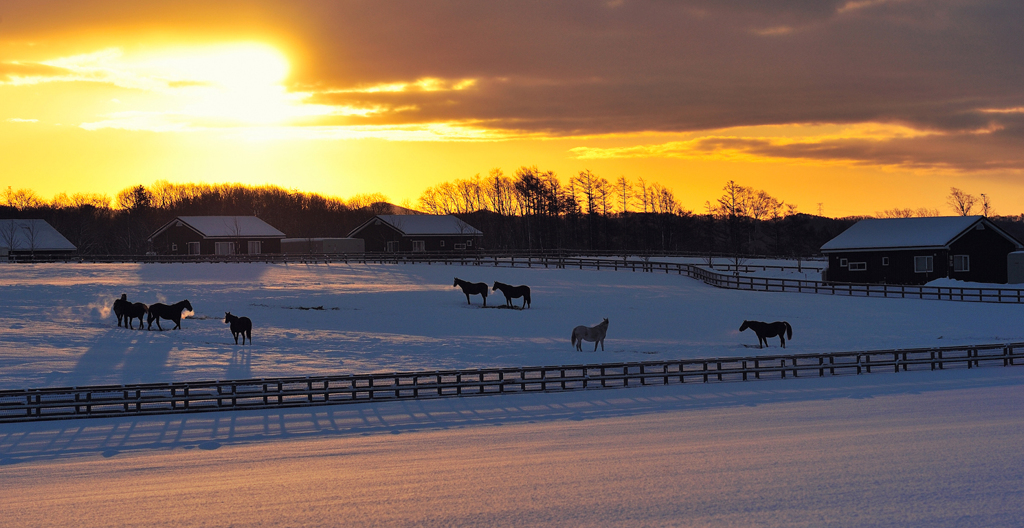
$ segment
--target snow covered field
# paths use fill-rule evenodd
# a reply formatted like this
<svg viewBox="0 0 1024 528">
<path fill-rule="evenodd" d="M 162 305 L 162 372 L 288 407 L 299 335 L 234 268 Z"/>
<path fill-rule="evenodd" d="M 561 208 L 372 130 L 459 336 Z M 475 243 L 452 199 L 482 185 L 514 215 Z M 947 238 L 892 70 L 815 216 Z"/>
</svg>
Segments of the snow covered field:
<svg viewBox="0 0 1024 528">
<path fill-rule="evenodd" d="M 520 269 L 433 265 L 383 265 L 207 264 L 42 264 L 0 266 L 0 388 L 7 388 L 400 371 L 493 366 L 530 366 L 757 354 L 755 335 L 737 330 L 744 319 L 789 321 L 795 330 L 787 350 L 796 353 L 1024 341 L 1024 306 L 829 296 L 791 293 L 775 294 L 722 290 L 676 275 L 604 270 Z M 188 298 L 196 311 L 177 331 L 132 331 L 117 327 L 109 306 L 123 292 L 133 301 L 171 303 Z M 531 285 L 533 306 L 525 310 L 506 310 L 500 292 L 491 293 L 486 310 L 476 295 L 471 306 L 452 282 L 454 277 L 477 282 Z M 569 342 L 573 326 L 595 324 L 605 317 L 611 319 L 605 351 L 575 352 Z M 223 317 L 227 310 L 254 320 L 253 347 L 235 346 Z M 777 339 L 767 352 L 779 352 Z"/>
<path fill-rule="evenodd" d="M 627 525 L 694 526 L 1014 526 L 1024 514 L 1024 368 L 975 369 L 704 385 L 696 384 L 563 394 L 534 394 L 296 409 L 82 420 L 0 425 L 0 474 L 6 483 L 0 524 L 15 526 L 90 525 L 254 526 L 258 525 L 453 526 Z M 251 264 L 39 265 L 0 266 L 0 388 L 518 365 L 534 365 L 757 354 L 754 334 L 736 331 L 743 319 L 788 320 L 795 328 L 787 351 L 799 352 L 1024 341 L 1023 306 L 720 290 L 680 276 L 617 271 L 517 269 L 427 265 L 275 265 Z M 118 328 L 108 307 L 121 292 L 141 302 L 190 300 L 196 311 L 177 331 L 149 332 Z M 451 286 L 453 279 L 531 285 L 534 305 L 528 310 L 484 309 Z M 576 352 L 568 342 L 572 326 L 598 322 L 610 318 L 607 350 Z M 222 319 L 226 310 L 254 320 L 254 346 L 236 347 Z M 504 304 L 498 293 L 487 306 Z"/>
</svg>

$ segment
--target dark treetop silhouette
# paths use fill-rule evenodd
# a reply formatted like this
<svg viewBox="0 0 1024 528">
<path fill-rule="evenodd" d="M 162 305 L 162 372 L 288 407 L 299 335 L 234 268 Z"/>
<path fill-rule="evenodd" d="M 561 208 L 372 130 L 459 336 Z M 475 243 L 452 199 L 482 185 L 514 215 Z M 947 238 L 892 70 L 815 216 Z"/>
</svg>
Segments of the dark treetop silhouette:
<svg viewBox="0 0 1024 528">
<path fill-rule="evenodd" d="M 752 329 L 758 337 L 758 344 L 761 349 L 763 345 L 768 346 L 767 338 L 779 336 L 782 348 L 786 348 L 785 341 L 787 338 L 792 339 L 792 327 L 787 321 L 779 321 L 768 323 L 757 321 L 751 321 L 745 320 L 738 331 L 743 331 L 748 328 Z"/>
</svg>

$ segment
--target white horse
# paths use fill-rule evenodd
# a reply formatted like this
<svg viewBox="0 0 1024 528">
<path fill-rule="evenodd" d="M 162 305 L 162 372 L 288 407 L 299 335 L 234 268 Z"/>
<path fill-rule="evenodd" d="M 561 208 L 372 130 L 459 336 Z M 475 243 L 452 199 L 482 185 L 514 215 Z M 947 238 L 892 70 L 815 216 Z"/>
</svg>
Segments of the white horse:
<svg viewBox="0 0 1024 528">
<path fill-rule="evenodd" d="M 578 351 L 582 350 L 581 346 L 583 341 L 595 342 L 594 352 L 597 350 L 598 343 L 600 343 L 602 351 L 604 351 L 604 341 L 609 323 L 608 319 L 604 318 L 602 322 L 592 327 L 587 327 L 583 325 L 578 326 L 573 329 L 571 339 L 572 343 Z"/>
</svg>

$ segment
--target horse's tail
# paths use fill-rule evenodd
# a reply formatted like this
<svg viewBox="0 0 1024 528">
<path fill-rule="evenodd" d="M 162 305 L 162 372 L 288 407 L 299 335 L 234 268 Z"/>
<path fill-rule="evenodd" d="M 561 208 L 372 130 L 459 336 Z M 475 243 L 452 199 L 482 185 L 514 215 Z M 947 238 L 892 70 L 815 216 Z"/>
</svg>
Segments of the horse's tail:
<svg viewBox="0 0 1024 528">
<path fill-rule="evenodd" d="M 787 322 L 782 322 L 785 324 L 786 328 L 787 335 L 787 339 L 792 339 L 792 329 L 791 325 Z"/>
<path fill-rule="evenodd" d="M 574 329 L 571 334 L 571 343 L 574 347 L 575 346 L 577 339 L 577 335 L 575 329 Z"/>
</svg>

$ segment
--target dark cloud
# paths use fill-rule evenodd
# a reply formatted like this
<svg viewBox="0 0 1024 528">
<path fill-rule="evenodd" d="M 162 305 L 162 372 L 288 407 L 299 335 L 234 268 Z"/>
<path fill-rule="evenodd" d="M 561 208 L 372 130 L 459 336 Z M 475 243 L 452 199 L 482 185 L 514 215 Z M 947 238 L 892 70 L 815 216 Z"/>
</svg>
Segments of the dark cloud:
<svg viewBox="0 0 1024 528">
<path fill-rule="evenodd" d="M 503 130 L 564 135 L 649 131 L 689 131 L 790 123 L 894 123 L 966 137 L 967 131 L 1010 126 L 1010 118 L 981 109 L 1024 107 L 1024 68 L 1019 67 L 1024 43 L 1024 3 L 1017 0 L 784 0 L 776 3 L 753 0 L 635 0 L 521 1 L 329 0 L 195 2 L 32 2 L 12 0 L 4 13 L 4 38 L 22 39 L 93 30 L 92 36 L 131 34 L 130 43 L 159 26 L 165 35 L 208 39 L 267 38 L 289 45 L 295 61 L 291 89 L 317 92 L 316 101 L 396 110 L 338 119 L 334 123 L 383 124 L 473 121 Z M 478 79 L 477 85 L 462 91 L 380 93 L 337 92 L 386 83 L 409 82 L 428 77 L 447 80 Z M 987 133 L 969 141 L 983 152 L 1015 145 L 1016 137 Z M 825 150 L 808 155 L 842 156 L 843 150 Z M 879 156 L 899 156 L 899 152 L 875 152 Z"/>
</svg>

